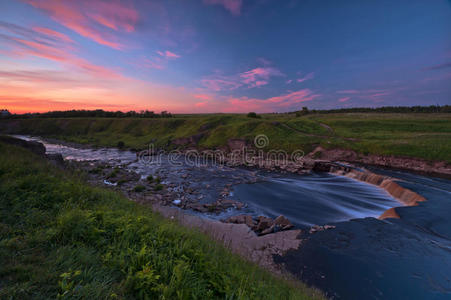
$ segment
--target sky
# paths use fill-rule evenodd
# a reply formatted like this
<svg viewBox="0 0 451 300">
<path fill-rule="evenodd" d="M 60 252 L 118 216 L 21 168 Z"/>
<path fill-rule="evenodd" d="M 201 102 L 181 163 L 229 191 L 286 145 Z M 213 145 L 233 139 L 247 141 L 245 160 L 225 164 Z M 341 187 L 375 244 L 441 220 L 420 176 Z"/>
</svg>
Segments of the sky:
<svg viewBox="0 0 451 300">
<path fill-rule="evenodd" d="M 305 106 L 310 109 L 451 104 L 451 0 L 199 0 L 0 0 L 0 107 L 16 113 L 77 109 L 134 110 L 169 111 L 173 113 L 255 112 L 285 112 L 298 110 Z"/>
</svg>

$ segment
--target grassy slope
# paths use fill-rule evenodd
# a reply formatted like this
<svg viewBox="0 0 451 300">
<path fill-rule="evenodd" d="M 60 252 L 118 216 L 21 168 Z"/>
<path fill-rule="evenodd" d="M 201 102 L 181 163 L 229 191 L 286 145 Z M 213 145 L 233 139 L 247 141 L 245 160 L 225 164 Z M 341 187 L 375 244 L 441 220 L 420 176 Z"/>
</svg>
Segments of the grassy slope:
<svg viewBox="0 0 451 300">
<path fill-rule="evenodd" d="M 208 129 L 208 134 L 200 140 L 199 146 L 213 148 L 225 145 L 230 138 L 245 138 L 251 141 L 257 134 L 264 134 L 269 137 L 270 143 L 267 149 L 282 149 L 290 152 L 299 148 L 308 154 L 317 144 L 329 148 L 338 147 L 350 149 L 363 153 L 417 157 L 432 160 L 443 160 L 451 162 L 451 114 L 412 114 L 342 113 L 340 114 L 312 114 L 301 117 L 287 114 L 280 115 L 274 114 L 263 115 L 262 119 L 254 119 L 241 115 L 182 115 L 172 119 L 39 119 L 0 121 L 0 130 L 9 130 L 16 133 L 20 133 L 50 136 L 70 141 L 106 146 L 116 146 L 119 140 L 124 141 L 126 146 L 134 148 L 145 148 L 148 143 L 152 141 L 158 146 L 166 146 L 170 140 L 180 137 L 187 137 Z M 322 125 L 329 125 L 331 129 Z"/>
<path fill-rule="evenodd" d="M 46 161 L 23 149 L 0 144 L 0 238 L 0 298 L 33 299 L 64 297 L 94 299 L 134 299 L 208 299 L 212 298 L 243 299 L 304 299 L 313 292 L 300 285 L 279 280 L 251 264 L 245 262 L 199 233 L 184 228 L 155 214 L 149 209 L 131 202 L 114 192 L 85 185 L 81 178 L 55 168 Z"/>
</svg>

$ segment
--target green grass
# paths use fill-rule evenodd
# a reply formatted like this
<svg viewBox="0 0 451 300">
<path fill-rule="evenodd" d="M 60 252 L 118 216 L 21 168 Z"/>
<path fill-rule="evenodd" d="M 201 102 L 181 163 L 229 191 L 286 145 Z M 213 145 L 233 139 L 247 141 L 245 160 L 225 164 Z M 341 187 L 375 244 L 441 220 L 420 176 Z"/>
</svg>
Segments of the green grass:
<svg viewBox="0 0 451 300">
<path fill-rule="evenodd" d="M 115 192 L 86 185 L 81 174 L 72 174 L 56 168 L 43 159 L 21 148 L 0 144 L 0 239 L 0 299 L 45 299 L 49 298 L 100 299 L 292 299 L 322 298 L 318 294 L 300 284 L 279 279 L 234 255 L 199 232 L 186 229 L 174 222 L 164 219 L 147 208 L 134 203 Z"/>
<path fill-rule="evenodd" d="M 326 124 L 333 129 L 335 136 L 354 139 L 352 141 L 344 139 L 336 139 L 330 143 L 326 143 L 323 145 L 330 148 L 337 147 L 346 148 L 355 150 L 361 153 L 414 157 L 435 161 L 441 160 L 451 162 L 451 114 L 374 114 L 354 113 L 352 114 L 339 114 L 321 115 L 317 116 L 313 115 L 308 117 L 312 120 Z"/>
<path fill-rule="evenodd" d="M 319 145 L 328 148 L 340 148 L 351 149 L 364 154 L 368 153 L 386 155 L 404 156 L 451 162 L 451 114 L 415 113 L 338 113 L 336 114 L 308 114 L 298 117 L 294 114 L 262 114 L 260 118 L 250 118 L 245 115 L 231 114 L 178 115 L 173 118 L 162 119 L 106 118 L 79 118 L 4 120 L 0 121 L 0 131 L 12 133 L 37 135 L 51 137 L 73 142 L 103 146 L 116 147 L 120 141 L 128 148 L 145 149 L 149 143 L 153 143 L 156 147 L 171 148 L 171 140 L 182 137 L 189 137 L 200 132 L 205 133 L 197 145 L 201 148 L 218 148 L 227 144 L 228 139 L 243 138 L 252 143 L 254 137 L 260 134 L 268 135 L 270 143 L 264 150 L 280 149 L 290 152 L 299 149 L 307 153 Z"/>
</svg>

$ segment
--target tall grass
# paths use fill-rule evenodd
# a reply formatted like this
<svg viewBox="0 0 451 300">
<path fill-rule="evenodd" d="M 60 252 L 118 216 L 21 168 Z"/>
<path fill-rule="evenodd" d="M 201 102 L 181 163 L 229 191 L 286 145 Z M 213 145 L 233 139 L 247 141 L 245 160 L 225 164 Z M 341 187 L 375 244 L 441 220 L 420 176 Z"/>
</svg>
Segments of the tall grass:
<svg viewBox="0 0 451 300">
<path fill-rule="evenodd" d="M 0 299 L 19 299 L 69 298 L 78 299 L 295 299 L 322 298 L 318 293 L 306 288 L 302 284 L 284 281 L 237 257 L 202 234 L 182 227 L 171 221 L 164 219 L 147 208 L 131 202 L 115 192 L 87 186 L 80 177 L 55 168 L 42 159 L 21 148 L 0 144 L 0 240 Z"/>
</svg>

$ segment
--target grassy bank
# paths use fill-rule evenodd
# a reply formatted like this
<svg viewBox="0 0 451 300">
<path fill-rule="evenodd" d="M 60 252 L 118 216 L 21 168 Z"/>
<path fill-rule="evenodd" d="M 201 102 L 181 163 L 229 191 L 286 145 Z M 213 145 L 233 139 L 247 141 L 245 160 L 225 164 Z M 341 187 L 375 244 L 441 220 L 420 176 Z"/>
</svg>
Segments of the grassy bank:
<svg viewBox="0 0 451 300">
<path fill-rule="evenodd" d="M 150 141 L 160 147 L 172 147 L 171 140 L 203 133 L 196 146 L 208 148 L 216 148 L 227 144 L 230 138 L 242 138 L 252 141 L 255 136 L 261 134 L 267 135 L 270 142 L 266 150 L 275 149 L 282 149 L 289 152 L 300 149 L 307 153 L 319 145 L 328 148 L 340 148 L 351 149 L 363 154 L 370 154 L 404 156 L 451 162 L 451 114 L 413 113 L 398 114 L 394 113 L 338 113 L 336 114 L 309 114 L 298 117 L 294 114 L 271 114 L 261 115 L 261 118 L 250 118 L 245 115 L 229 115 L 225 114 L 207 115 L 178 115 L 173 118 L 161 119 L 115 118 L 73 118 L 6 120 L 0 121 L 0 131 L 14 133 L 47 136 L 74 142 L 116 147 L 121 140 L 128 148 L 144 149 Z"/>
<path fill-rule="evenodd" d="M 0 239 L 0 299 L 82 298 L 87 299 L 240 299 L 308 299 L 313 292 L 299 284 L 290 283 L 277 279 L 253 265 L 245 262 L 201 234 L 184 228 L 153 213 L 150 209 L 131 202 L 115 192 L 87 186 L 79 176 L 57 169 L 41 158 L 24 149 L 0 143 Z"/>
</svg>

